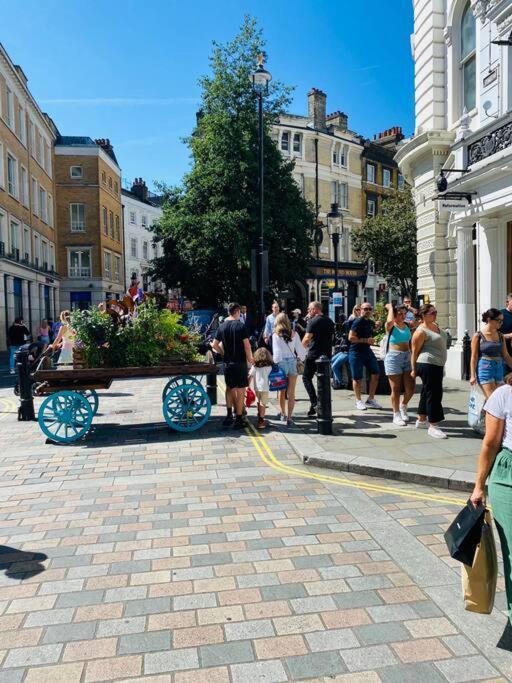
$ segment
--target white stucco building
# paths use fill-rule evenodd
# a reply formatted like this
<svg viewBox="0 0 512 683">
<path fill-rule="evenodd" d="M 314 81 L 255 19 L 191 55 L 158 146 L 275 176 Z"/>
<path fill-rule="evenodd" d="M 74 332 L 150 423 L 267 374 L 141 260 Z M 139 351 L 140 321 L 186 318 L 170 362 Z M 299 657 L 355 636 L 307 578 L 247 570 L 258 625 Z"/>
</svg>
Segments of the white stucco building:
<svg viewBox="0 0 512 683">
<path fill-rule="evenodd" d="M 130 190 L 122 189 L 122 196 L 125 238 L 125 267 L 126 287 L 128 288 L 134 276 L 140 281 L 140 287 L 149 292 L 154 291 L 157 283 L 152 282 L 148 274 L 151 260 L 161 255 L 161 245 L 153 244 L 154 233 L 149 228 L 163 216 L 161 206 L 164 198 L 150 192 L 142 178 L 136 178 Z"/>
<path fill-rule="evenodd" d="M 416 133 L 400 147 L 395 158 L 408 181 L 413 185 L 418 218 L 418 290 L 423 298 L 429 297 L 438 309 L 440 325 L 451 329 L 459 341 L 449 353 L 447 375 L 461 377 L 461 340 L 466 330 L 473 332 L 479 325 L 481 313 L 491 307 L 503 308 L 507 292 L 512 291 L 512 43 L 512 0 L 414 0 L 414 33 L 411 40 L 415 67 Z M 436 180 L 444 168 L 445 172 L 448 193 L 455 193 L 450 211 L 443 209 Z"/>
</svg>

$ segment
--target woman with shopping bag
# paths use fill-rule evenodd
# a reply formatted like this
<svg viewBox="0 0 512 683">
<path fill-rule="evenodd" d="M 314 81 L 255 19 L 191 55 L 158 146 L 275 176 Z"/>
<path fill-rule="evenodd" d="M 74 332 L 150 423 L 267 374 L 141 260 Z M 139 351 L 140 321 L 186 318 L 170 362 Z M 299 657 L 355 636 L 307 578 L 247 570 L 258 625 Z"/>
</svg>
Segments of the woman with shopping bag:
<svg viewBox="0 0 512 683">
<path fill-rule="evenodd" d="M 485 485 L 489 475 L 488 487 L 489 497 L 502 548 L 505 582 L 509 619 L 512 624 L 512 388 L 508 383 L 495 390 L 485 404 L 486 420 L 486 431 L 480 454 L 475 486 L 471 496 L 471 501 L 475 507 L 486 502 Z M 510 374 L 505 380 L 510 381 Z"/>
</svg>

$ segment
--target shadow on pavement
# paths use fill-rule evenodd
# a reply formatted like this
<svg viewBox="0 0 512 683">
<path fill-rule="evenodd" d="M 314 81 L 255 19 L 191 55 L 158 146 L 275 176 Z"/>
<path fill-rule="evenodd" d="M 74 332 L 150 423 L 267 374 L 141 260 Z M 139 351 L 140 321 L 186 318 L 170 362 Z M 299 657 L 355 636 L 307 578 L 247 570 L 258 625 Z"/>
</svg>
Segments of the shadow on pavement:
<svg viewBox="0 0 512 683">
<path fill-rule="evenodd" d="M 6 546 L 0 546 L 0 570 L 5 570 L 5 574 L 8 578 L 22 580 L 42 573 L 46 568 L 41 563 L 48 558 L 44 553 L 34 553 L 27 551 L 22 551 L 18 549 Z"/>
<path fill-rule="evenodd" d="M 512 652 L 512 626 L 507 618 L 507 621 L 502 635 L 496 646 L 497 648 L 505 650 Z"/>
</svg>

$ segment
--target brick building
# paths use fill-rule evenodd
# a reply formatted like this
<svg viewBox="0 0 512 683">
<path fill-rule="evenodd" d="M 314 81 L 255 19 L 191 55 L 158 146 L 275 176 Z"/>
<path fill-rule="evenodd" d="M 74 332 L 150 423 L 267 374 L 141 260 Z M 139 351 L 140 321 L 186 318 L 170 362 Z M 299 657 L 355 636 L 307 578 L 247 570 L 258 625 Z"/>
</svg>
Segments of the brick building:
<svg viewBox="0 0 512 683">
<path fill-rule="evenodd" d="M 59 290 L 59 277 L 56 272 L 56 233 L 54 223 L 55 186 L 54 182 L 53 145 L 57 135 L 56 127 L 46 113 L 42 112 L 28 89 L 27 79 L 20 66 L 14 64 L 0 43 L 0 351 L 5 350 L 7 329 L 16 317 L 22 316 L 27 326 L 35 336 L 43 318 L 53 317 L 58 310 Z"/>
<path fill-rule="evenodd" d="M 61 291 L 61 308 L 85 308 L 110 298 L 119 298 L 125 290 L 124 263 L 124 236 L 121 191 L 121 172 L 110 140 L 101 139 L 95 141 L 88 137 L 58 136 L 55 146 L 56 219 L 58 237 L 58 269 L 62 276 Z"/>
</svg>

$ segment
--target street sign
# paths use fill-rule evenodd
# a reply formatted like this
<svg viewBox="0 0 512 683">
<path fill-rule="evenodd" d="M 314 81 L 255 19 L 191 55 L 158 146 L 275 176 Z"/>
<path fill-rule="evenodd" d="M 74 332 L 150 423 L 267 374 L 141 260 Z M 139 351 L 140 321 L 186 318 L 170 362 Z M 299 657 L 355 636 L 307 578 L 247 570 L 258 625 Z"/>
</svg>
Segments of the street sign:
<svg viewBox="0 0 512 683">
<path fill-rule="evenodd" d="M 463 210 L 468 208 L 469 204 L 468 199 L 464 197 L 459 198 L 444 198 L 438 200 L 438 210 L 441 212 L 450 212 Z"/>
<path fill-rule="evenodd" d="M 333 292 L 332 298 L 333 300 L 333 306 L 342 306 L 343 304 L 343 293 L 341 292 Z"/>
</svg>

